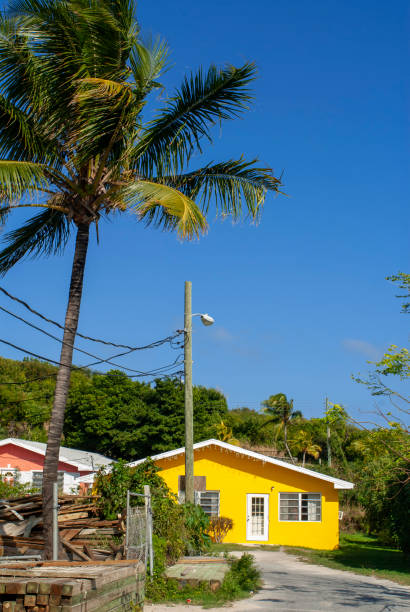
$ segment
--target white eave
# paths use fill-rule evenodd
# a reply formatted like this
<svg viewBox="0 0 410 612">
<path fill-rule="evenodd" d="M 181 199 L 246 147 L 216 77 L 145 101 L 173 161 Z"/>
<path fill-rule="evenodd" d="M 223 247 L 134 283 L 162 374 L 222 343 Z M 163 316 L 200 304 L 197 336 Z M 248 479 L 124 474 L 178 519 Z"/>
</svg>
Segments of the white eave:
<svg viewBox="0 0 410 612">
<path fill-rule="evenodd" d="M 350 482 L 335 478 L 325 474 L 294 465 L 290 463 L 261 454 L 247 449 L 214 439 L 211 439 L 194 444 L 195 450 L 211 446 L 215 446 L 228 451 L 253 458 L 260 461 L 278 466 L 284 469 L 288 469 L 324 481 L 333 483 L 335 489 L 345 490 L 354 488 L 354 484 Z M 161 453 L 151 457 L 154 461 L 173 457 L 185 453 L 185 447 Z M 131 467 L 141 464 L 146 459 L 141 459 L 133 462 L 126 464 Z"/>
</svg>

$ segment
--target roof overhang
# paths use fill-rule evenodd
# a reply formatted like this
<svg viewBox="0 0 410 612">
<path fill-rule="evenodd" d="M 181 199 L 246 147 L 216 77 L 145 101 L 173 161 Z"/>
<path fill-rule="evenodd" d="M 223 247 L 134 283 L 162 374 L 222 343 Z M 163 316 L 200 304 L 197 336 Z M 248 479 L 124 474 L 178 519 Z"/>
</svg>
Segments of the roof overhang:
<svg viewBox="0 0 410 612">
<path fill-rule="evenodd" d="M 215 439 L 211 439 L 194 444 L 194 450 L 198 450 L 206 447 L 215 446 L 221 449 L 258 460 L 264 463 L 272 464 L 284 469 L 288 469 L 324 481 L 332 483 L 335 489 L 345 490 L 354 488 L 354 483 L 335 478 L 328 475 L 301 467 L 246 449 L 224 442 Z M 151 457 L 154 461 L 171 458 L 185 453 L 185 446 L 181 448 L 161 453 Z M 126 464 L 132 468 L 142 463 L 145 458 Z"/>
<path fill-rule="evenodd" d="M 23 448 L 26 450 L 36 453 L 42 456 L 45 456 L 45 451 L 41 449 L 33 447 L 28 443 L 23 440 L 11 438 L 7 438 L 0 441 L 0 447 L 9 444 Z M 71 459 L 67 458 L 60 454 L 59 458 L 59 462 L 65 463 L 71 465 L 75 467 L 80 471 L 92 471 L 92 469 L 89 465 L 81 463 Z"/>
</svg>

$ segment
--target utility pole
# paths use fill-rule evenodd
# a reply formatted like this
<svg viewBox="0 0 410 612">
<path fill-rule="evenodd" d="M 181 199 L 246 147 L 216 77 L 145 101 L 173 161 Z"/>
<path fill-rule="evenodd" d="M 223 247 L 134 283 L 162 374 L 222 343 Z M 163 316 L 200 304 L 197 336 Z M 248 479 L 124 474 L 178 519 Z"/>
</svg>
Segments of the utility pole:
<svg viewBox="0 0 410 612">
<path fill-rule="evenodd" d="M 184 326 L 184 378 L 185 400 L 185 502 L 194 503 L 194 460 L 193 437 L 193 401 L 192 378 L 192 283 L 189 281 L 185 281 L 185 303 Z"/>
<path fill-rule="evenodd" d="M 328 399 L 326 396 L 325 400 L 325 404 L 326 424 L 327 446 L 327 448 L 328 466 L 331 467 L 331 454 L 330 435 L 330 428 L 329 421 L 327 413 L 328 409 Z"/>
</svg>

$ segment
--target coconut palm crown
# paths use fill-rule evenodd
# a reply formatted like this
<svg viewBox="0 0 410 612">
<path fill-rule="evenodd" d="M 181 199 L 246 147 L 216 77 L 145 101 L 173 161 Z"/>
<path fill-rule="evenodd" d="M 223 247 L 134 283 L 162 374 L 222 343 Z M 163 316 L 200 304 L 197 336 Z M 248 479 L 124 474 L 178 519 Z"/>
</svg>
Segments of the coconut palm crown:
<svg viewBox="0 0 410 612">
<path fill-rule="evenodd" d="M 173 94 L 165 98 L 161 109 L 149 120 L 144 120 L 144 111 L 148 96 L 161 91 L 160 76 L 167 64 L 168 48 L 164 42 L 143 43 L 136 20 L 133 0 L 14 0 L 9 9 L 0 19 L 0 221 L 5 223 L 9 214 L 21 208 L 39 208 L 21 227 L 5 235 L 6 246 L 0 253 L 0 273 L 4 273 L 26 256 L 49 255 L 63 251 L 71 234 L 75 233 L 75 249 L 62 347 L 43 475 L 44 514 L 46 557 L 50 555 L 51 533 L 51 489 L 57 475 L 58 456 L 71 371 L 73 347 L 80 309 L 84 270 L 91 225 L 98 231 L 99 222 L 113 213 L 132 213 L 139 222 L 177 233 L 182 239 L 193 239 L 207 230 L 206 215 L 212 203 L 221 214 L 258 219 L 267 191 L 279 192 L 280 183 L 270 168 L 260 167 L 256 159 L 247 161 L 242 157 L 193 168 L 192 161 L 212 139 L 212 129 L 223 120 L 235 119 L 249 107 L 251 96 L 248 88 L 255 75 L 255 65 L 212 67 L 188 75 Z"/>
<path fill-rule="evenodd" d="M 293 399 L 288 400 L 285 394 L 279 392 L 278 394 L 272 395 L 266 400 L 262 401 L 262 407 L 265 413 L 272 417 L 264 423 L 264 427 L 270 423 L 279 424 L 283 427 L 284 437 L 284 444 L 287 452 L 293 463 L 294 459 L 288 445 L 287 437 L 288 427 L 293 420 L 300 419 L 302 415 L 301 411 L 294 410 L 294 403 Z"/>
</svg>

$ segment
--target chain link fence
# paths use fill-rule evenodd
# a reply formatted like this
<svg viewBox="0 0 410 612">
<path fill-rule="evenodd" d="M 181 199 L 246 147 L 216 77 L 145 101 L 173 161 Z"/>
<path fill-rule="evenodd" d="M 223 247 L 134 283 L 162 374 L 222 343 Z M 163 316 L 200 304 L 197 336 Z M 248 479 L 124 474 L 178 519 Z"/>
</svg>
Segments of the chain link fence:
<svg viewBox="0 0 410 612">
<path fill-rule="evenodd" d="M 150 575 L 153 576 L 153 568 L 154 560 L 152 540 L 152 535 L 153 531 L 152 520 L 151 495 L 149 486 L 144 486 L 144 494 L 133 493 L 130 491 L 127 492 L 127 509 L 125 551 L 127 559 L 135 559 L 139 561 L 137 575 L 137 591 L 138 603 L 143 603 L 145 594 L 145 580 L 148 566 Z M 140 505 L 134 506 L 130 504 L 133 497 L 137 497 L 144 502 L 144 506 Z"/>
<path fill-rule="evenodd" d="M 146 511 L 144 506 L 136 506 L 134 507 L 129 505 L 127 509 L 126 534 L 126 559 L 138 559 L 145 567 L 146 565 L 147 539 L 147 526 Z"/>
</svg>

